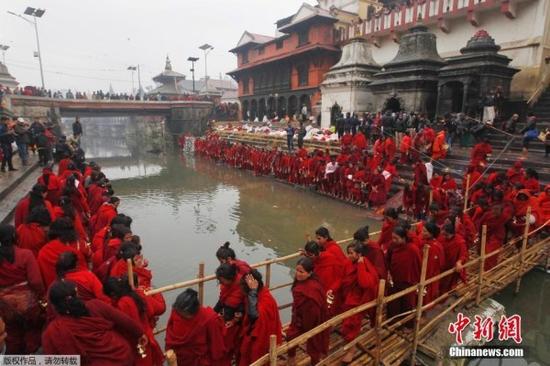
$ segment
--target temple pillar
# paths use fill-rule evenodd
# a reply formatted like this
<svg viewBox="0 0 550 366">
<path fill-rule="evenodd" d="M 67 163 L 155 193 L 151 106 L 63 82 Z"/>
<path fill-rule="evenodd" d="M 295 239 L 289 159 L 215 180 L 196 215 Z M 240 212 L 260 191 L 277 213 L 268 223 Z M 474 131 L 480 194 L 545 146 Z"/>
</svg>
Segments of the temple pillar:
<svg viewBox="0 0 550 366">
<path fill-rule="evenodd" d="M 464 80 L 463 83 L 463 95 L 461 111 L 463 113 L 467 112 L 466 111 L 467 102 L 468 98 L 469 86 L 469 80 Z"/>
</svg>

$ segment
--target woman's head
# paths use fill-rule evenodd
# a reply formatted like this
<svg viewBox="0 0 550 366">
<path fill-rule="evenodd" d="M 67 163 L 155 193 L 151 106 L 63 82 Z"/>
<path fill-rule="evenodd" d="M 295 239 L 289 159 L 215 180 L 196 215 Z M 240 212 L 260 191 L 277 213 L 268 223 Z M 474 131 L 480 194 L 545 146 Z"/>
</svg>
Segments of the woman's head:
<svg viewBox="0 0 550 366">
<path fill-rule="evenodd" d="M 110 226 L 117 225 L 121 225 L 125 226 L 129 229 L 131 229 L 132 219 L 131 217 L 124 214 L 117 214 L 111 221 Z"/>
<path fill-rule="evenodd" d="M 66 217 L 71 218 L 69 219 L 74 220 L 75 216 L 75 212 L 73 204 L 71 198 L 68 196 L 62 196 L 59 201 L 59 206 L 63 211 L 63 216 Z"/>
<path fill-rule="evenodd" d="M 27 216 L 27 222 L 30 223 L 36 223 L 41 226 L 46 227 L 50 226 L 51 222 L 51 217 L 49 211 L 43 206 L 39 206 L 34 208 L 30 211 L 28 218 Z"/>
<path fill-rule="evenodd" d="M 50 240 L 57 239 L 66 244 L 74 242 L 77 240 L 77 234 L 74 228 L 73 223 L 71 219 L 65 217 L 61 217 L 56 220 L 52 223 L 50 228 L 49 235 Z"/>
<path fill-rule="evenodd" d="M 297 263 L 295 271 L 295 280 L 299 282 L 304 281 L 311 277 L 313 273 L 314 266 L 312 258 L 302 257 Z"/>
<path fill-rule="evenodd" d="M 114 238 L 120 239 L 122 241 L 130 241 L 132 237 L 132 231 L 127 227 L 123 225 L 120 225 L 116 224 L 118 225 L 113 225 L 111 228 L 111 236 Z"/>
<path fill-rule="evenodd" d="M 245 293 L 249 294 L 247 293 L 251 290 L 250 289 L 247 283 L 246 279 L 248 275 L 252 276 L 254 280 L 258 281 L 258 286 L 257 290 L 258 292 L 262 289 L 264 285 L 262 280 L 262 276 L 260 272 L 255 269 L 253 269 L 249 271 L 249 273 L 241 278 L 241 287 Z"/>
<path fill-rule="evenodd" d="M 401 244 L 403 244 L 407 242 L 408 235 L 408 231 L 404 228 L 401 226 L 397 226 L 394 230 L 392 234 L 392 238 L 394 243 Z"/>
<path fill-rule="evenodd" d="M 77 296 L 77 287 L 75 283 L 71 281 L 61 280 L 57 280 L 49 287 L 49 301 L 53 306 L 57 313 L 78 318 L 90 315 L 83 301 Z"/>
<path fill-rule="evenodd" d="M 128 279 L 127 275 L 119 277 L 109 277 L 104 284 L 104 291 L 106 295 L 115 300 L 118 300 L 123 297 L 127 296 L 133 299 L 137 307 L 140 314 L 143 314 L 145 311 L 145 305 L 144 301 L 132 288 Z M 138 283 L 138 279 L 137 274 L 133 273 L 133 278 L 134 284 Z"/>
<path fill-rule="evenodd" d="M 455 227 L 452 223 L 448 223 L 444 225 L 442 229 L 443 229 L 443 236 L 448 239 L 452 238 L 455 234 Z"/>
<path fill-rule="evenodd" d="M 200 305 L 197 291 L 191 289 L 187 289 L 177 296 L 176 300 L 173 305 L 173 309 L 179 314 L 185 318 L 191 318 L 200 310 Z"/>
<path fill-rule="evenodd" d="M 348 258 L 353 262 L 357 262 L 361 256 L 363 247 L 361 242 L 356 240 L 355 240 L 348 244 L 346 250 Z"/>
<path fill-rule="evenodd" d="M 140 254 L 140 248 L 134 243 L 130 241 L 124 241 L 120 246 L 119 250 L 117 254 L 117 258 L 125 260 L 129 259 L 134 260 L 134 258 Z"/>
<path fill-rule="evenodd" d="M 60 254 L 56 263 L 56 273 L 59 278 L 63 278 L 66 273 L 76 269 L 78 260 L 77 255 L 71 251 L 67 251 Z"/>
<path fill-rule="evenodd" d="M 225 285 L 229 285 L 230 284 L 236 279 L 238 272 L 237 266 L 233 264 L 227 263 L 222 263 L 216 270 L 215 274 L 219 282 Z"/>
<path fill-rule="evenodd" d="M 230 247 L 230 242 L 225 242 L 216 252 L 216 256 L 220 263 L 228 263 L 236 259 L 236 255 L 234 250 Z"/>
<path fill-rule="evenodd" d="M 399 216 L 399 215 L 398 211 L 394 208 L 393 208 L 389 207 L 391 208 L 386 208 L 384 211 L 384 216 L 386 219 L 393 220 L 397 220 Z"/>
<path fill-rule="evenodd" d="M 354 240 L 356 240 L 362 243 L 366 242 L 369 238 L 369 226 L 367 225 L 358 229 L 353 235 Z"/>
<path fill-rule="evenodd" d="M 320 252 L 322 251 L 322 247 L 315 241 L 308 241 L 305 246 L 304 249 L 306 256 L 315 256 L 313 257 L 319 256 Z"/>
<path fill-rule="evenodd" d="M 315 233 L 317 241 L 322 246 L 326 244 L 327 242 L 332 240 L 329 230 L 325 227 L 321 227 L 317 229 Z"/>
<path fill-rule="evenodd" d="M 14 247 L 16 243 L 16 231 L 14 226 L 6 224 L 0 224 L 0 264 L 4 259 L 11 263 L 15 262 L 14 261 Z"/>
<path fill-rule="evenodd" d="M 440 232 L 440 230 L 438 226 L 433 222 L 428 222 L 424 225 L 423 230 L 423 238 L 426 239 L 433 239 L 438 237 Z"/>
</svg>

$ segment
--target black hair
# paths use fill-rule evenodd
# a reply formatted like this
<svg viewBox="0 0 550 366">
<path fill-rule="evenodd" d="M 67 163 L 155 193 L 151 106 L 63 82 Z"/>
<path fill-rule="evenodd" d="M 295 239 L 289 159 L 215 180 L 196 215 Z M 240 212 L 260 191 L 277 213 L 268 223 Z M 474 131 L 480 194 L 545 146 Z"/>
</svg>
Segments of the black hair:
<svg viewBox="0 0 550 366">
<path fill-rule="evenodd" d="M 539 178 L 538 172 L 532 168 L 527 168 L 525 171 L 525 173 L 526 177 L 530 178 L 534 178 L 538 180 Z"/>
<path fill-rule="evenodd" d="M 109 277 L 106 281 L 104 285 L 104 290 L 105 294 L 113 299 L 118 300 L 124 296 L 128 296 L 133 299 L 138 309 L 139 314 L 143 315 L 145 312 L 145 303 L 143 299 L 131 288 L 127 275 L 119 277 Z M 134 283 L 137 283 L 137 276 L 134 272 Z"/>
<path fill-rule="evenodd" d="M 130 229 L 128 227 L 118 224 L 111 226 L 111 235 L 113 238 L 117 238 L 121 240 L 128 234 L 132 233 Z"/>
<path fill-rule="evenodd" d="M 246 275 L 241 278 L 241 289 L 242 287 L 244 293 L 248 294 L 250 290 L 246 282 L 246 277 L 250 274 L 258 283 L 258 287 L 257 291 L 260 292 L 264 286 L 261 273 L 256 269 L 251 269 Z"/>
<path fill-rule="evenodd" d="M 357 240 L 353 240 L 352 242 L 347 245 L 346 249 L 352 249 L 354 252 L 362 255 L 363 251 L 363 246 L 361 242 Z"/>
<path fill-rule="evenodd" d="M 308 273 L 312 273 L 314 269 L 314 263 L 312 259 L 307 257 L 303 257 L 299 259 L 296 265 L 296 266 L 301 265 Z"/>
<path fill-rule="evenodd" d="M 16 231 L 13 225 L 4 224 L 0 224 L 0 264 L 5 260 L 10 263 L 14 263 L 14 247 L 16 243 Z"/>
<path fill-rule="evenodd" d="M 29 194 L 30 201 L 29 204 L 29 212 L 36 207 L 46 207 L 44 199 L 42 195 L 47 192 L 47 188 L 44 185 L 40 184 L 35 184 L 31 190 Z"/>
<path fill-rule="evenodd" d="M 453 224 L 449 223 L 448 223 L 444 225 L 442 229 L 443 229 L 446 233 L 455 235 L 455 226 Z"/>
<path fill-rule="evenodd" d="M 429 210 L 432 211 L 439 211 L 439 209 L 440 209 L 438 204 L 436 203 L 431 203 L 429 207 Z"/>
<path fill-rule="evenodd" d="M 399 213 L 395 208 L 391 207 L 390 208 L 386 208 L 383 213 L 384 217 L 388 217 L 393 219 L 396 220 L 398 219 Z"/>
<path fill-rule="evenodd" d="M 76 179 L 73 173 L 66 178 L 66 182 L 64 187 L 63 188 L 62 194 L 66 196 L 70 196 L 78 191 L 77 190 L 75 183 Z"/>
<path fill-rule="evenodd" d="M 330 235 L 330 234 L 329 230 L 325 227 L 320 227 L 315 231 L 315 235 L 325 238 L 330 241 L 333 240 Z"/>
<path fill-rule="evenodd" d="M 177 297 L 172 307 L 179 313 L 183 313 L 191 315 L 195 315 L 199 311 L 200 305 L 197 291 L 192 289 L 188 288 L 180 294 Z"/>
<path fill-rule="evenodd" d="M 493 199 L 497 201 L 499 201 L 503 200 L 504 196 L 504 193 L 500 190 L 495 190 L 493 193 Z"/>
<path fill-rule="evenodd" d="M 62 217 L 57 219 L 51 224 L 49 234 L 49 239 L 52 240 L 57 239 L 66 244 L 77 241 L 77 234 L 74 228 L 73 222 L 70 218 Z"/>
<path fill-rule="evenodd" d="M 49 211 L 43 206 L 39 206 L 32 209 L 27 217 L 27 223 L 36 223 L 40 225 L 41 226 L 50 226 L 51 222 L 51 217 Z"/>
<path fill-rule="evenodd" d="M 111 221 L 110 226 L 117 225 L 122 225 L 127 227 L 131 229 L 132 219 L 131 217 L 124 214 L 118 214 L 118 215 L 114 217 Z"/>
<path fill-rule="evenodd" d="M 75 211 L 71 198 L 68 196 L 62 196 L 59 201 L 59 206 L 62 210 L 63 212 L 63 217 L 67 217 L 71 219 L 72 220 L 74 220 L 75 216 Z"/>
<path fill-rule="evenodd" d="M 307 253 L 310 253 L 314 255 L 314 256 L 318 256 L 323 249 L 316 241 L 308 241 L 305 246 L 304 249 Z"/>
<path fill-rule="evenodd" d="M 369 239 L 369 226 L 367 225 L 358 229 L 353 235 L 354 240 L 358 240 L 358 241 L 362 242 L 368 239 Z"/>
<path fill-rule="evenodd" d="M 76 285 L 74 282 L 65 280 L 60 280 L 53 282 L 49 289 L 49 301 L 59 314 L 66 315 L 78 318 L 91 315 L 90 314 L 83 301 L 77 296 Z"/>
<path fill-rule="evenodd" d="M 60 254 L 55 265 L 56 271 L 58 278 L 63 278 L 66 273 L 72 270 L 76 269 L 78 260 L 77 255 L 71 251 L 67 251 Z"/>
<path fill-rule="evenodd" d="M 230 242 L 226 241 L 222 246 L 220 246 L 216 252 L 216 256 L 219 260 L 236 259 L 236 255 L 234 250 L 230 247 Z"/>
<path fill-rule="evenodd" d="M 429 222 L 424 225 L 424 226 L 427 231 L 431 234 L 433 238 L 437 238 L 439 236 L 440 230 L 438 226 L 434 223 L 433 222 Z"/>
<path fill-rule="evenodd" d="M 120 202 L 120 199 L 118 197 L 114 196 L 112 196 L 111 198 L 110 196 L 109 202 L 110 204 L 114 204 Z"/>
<path fill-rule="evenodd" d="M 120 246 L 119 250 L 117 254 L 117 258 L 125 260 L 132 259 L 136 256 L 139 255 L 139 250 L 136 244 L 132 242 L 126 241 L 125 240 Z"/>
<path fill-rule="evenodd" d="M 405 240 L 408 241 L 408 230 L 405 228 L 401 226 L 396 226 L 393 231 L 393 233 Z"/>
<path fill-rule="evenodd" d="M 237 267 L 236 265 L 227 263 L 223 263 L 216 269 L 215 274 L 218 279 L 223 278 L 232 281 L 236 278 L 238 271 Z"/>
</svg>

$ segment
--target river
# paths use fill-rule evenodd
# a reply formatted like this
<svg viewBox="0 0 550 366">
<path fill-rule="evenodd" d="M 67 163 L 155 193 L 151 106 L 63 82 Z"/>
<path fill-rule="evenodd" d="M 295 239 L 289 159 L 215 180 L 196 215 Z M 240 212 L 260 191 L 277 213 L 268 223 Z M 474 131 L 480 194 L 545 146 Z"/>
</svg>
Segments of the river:
<svg viewBox="0 0 550 366">
<path fill-rule="evenodd" d="M 82 144 L 96 155 L 106 175 L 112 180 L 115 193 L 122 201 L 119 211 L 133 217 L 133 231 L 141 237 L 145 255 L 149 260 L 154 276 L 154 283 L 156 287 L 196 278 L 200 261 L 205 262 L 206 274 L 213 273 L 218 264 L 214 251 L 228 240 L 240 259 L 252 263 L 293 253 L 304 245 L 307 235 L 313 236 L 316 227 L 326 226 L 336 240 L 349 238 L 358 227 L 368 224 L 374 232 L 380 228 L 380 222 L 369 219 L 361 209 L 263 177 L 255 177 L 250 172 L 242 171 L 189 155 L 173 155 L 146 153 L 150 148 L 158 145 L 158 141 L 146 145 L 133 143 L 131 150 L 126 145 L 127 135 L 122 129 L 119 136 L 85 137 Z M 535 270 L 523 278 L 520 295 L 514 295 L 511 286 L 494 297 L 505 306 L 508 316 L 516 313 L 522 316 L 523 335 L 526 361 L 513 360 L 502 363 L 508 365 L 535 363 L 550 366 L 550 276 Z M 271 286 L 291 282 L 293 261 L 285 265 L 272 266 Z M 206 304 L 214 305 L 217 299 L 216 283 L 212 281 L 205 287 Z M 273 291 L 280 306 L 290 301 L 289 288 Z M 165 295 L 169 307 L 181 290 L 174 290 Z M 474 365 L 498 364 L 488 360 L 470 362 Z M 283 314 L 283 321 L 289 321 L 288 308 Z M 161 326 L 166 323 L 166 314 L 160 321 Z"/>
</svg>

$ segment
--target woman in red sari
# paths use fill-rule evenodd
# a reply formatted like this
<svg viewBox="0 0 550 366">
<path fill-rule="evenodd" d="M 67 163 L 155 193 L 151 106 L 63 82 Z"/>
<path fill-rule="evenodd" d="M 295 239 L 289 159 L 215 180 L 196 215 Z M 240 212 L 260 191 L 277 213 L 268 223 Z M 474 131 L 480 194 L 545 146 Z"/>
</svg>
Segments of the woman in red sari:
<svg viewBox="0 0 550 366">
<path fill-rule="evenodd" d="M 117 216 L 117 209 L 120 203 L 120 198 L 112 196 L 107 203 L 106 202 L 101 205 L 94 216 L 90 220 L 90 230 L 92 235 L 93 235 L 102 229 L 110 224 L 113 218 Z"/>
<path fill-rule="evenodd" d="M 17 205 L 15 210 L 14 219 L 16 229 L 20 225 L 26 222 L 29 214 L 35 207 L 41 206 L 46 208 L 50 214 L 52 221 L 54 216 L 52 204 L 46 199 L 46 187 L 39 184 L 35 184 L 32 189 L 28 196 L 22 199 Z"/>
<path fill-rule="evenodd" d="M 381 166 L 378 166 L 376 172 L 371 179 L 370 184 L 371 189 L 368 200 L 369 202 L 369 207 L 377 207 L 381 206 L 385 203 L 387 199 L 386 184 L 386 180 L 382 172 L 383 170 Z"/>
<path fill-rule="evenodd" d="M 221 264 L 225 263 L 232 264 L 236 265 L 238 270 L 239 274 L 243 275 L 249 272 L 251 269 L 250 265 L 246 262 L 238 259 L 236 257 L 235 251 L 231 248 L 229 242 L 225 242 L 216 252 L 216 256 L 220 263 Z"/>
<path fill-rule="evenodd" d="M 36 352 L 40 345 L 40 334 L 44 320 L 39 302 L 44 297 L 44 287 L 36 259 L 30 250 L 16 247 L 16 232 L 12 225 L 0 225 L 0 316 L 6 324 L 7 332 L 7 354 L 27 354 Z"/>
<path fill-rule="evenodd" d="M 213 310 L 222 316 L 225 323 L 224 337 L 227 356 L 229 363 L 234 357 L 237 361 L 239 357 L 238 352 L 240 348 L 240 336 L 242 329 L 242 317 L 244 312 L 245 296 L 240 284 L 242 276 L 235 264 L 223 263 L 216 270 L 216 276 L 220 284 L 220 292 L 219 299 Z"/>
<path fill-rule="evenodd" d="M 224 328 L 223 320 L 218 315 L 212 308 L 201 306 L 198 299 L 198 293 L 192 289 L 187 289 L 177 297 L 175 302 L 167 325 L 165 343 L 167 350 L 171 349 L 175 352 L 178 361 L 178 365 L 195 366 L 201 366 L 205 365 L 214 366 L 229 366 L 226 360 L 226 351 L 223 338 Z"/>
<path fill-rule="evenodd" d="M 305 333 L 328 320 L 328 314 L 326 292 L 322 285 L 313 272 L 314 262 L 309 258 L 305 257 L 300 259 L 296 266 L 295 279 L 292 288 L 292 295 L 293 297 L 291 321 L 286 332 L 286 340 L 289 341 Z M 307 353 L 310 357 L 310 364 L 315 365 L 323 358 L 327 355 L 329 342 L 329 332 L 328 330 L 309 339 L 306 344 L 306 349 Z M 287 364 L 291 366 L 295 365 L 295 355 L 296 349 L 293 349 L 288 352 L 289 358 Z"/>
<path fill-rule="evenodd" d="M 38 262 L 46 288 L 55 280 L 57 276 L 55 268 L 59 255 L 64 252 L 71 251 L 77 255 L 78 259 L 78 268 L 87 269 L 87 258 L 89 254 L 89 248 L 80 244 L 77 239 L 77 235 L 74 229 L 73 223 L 67 218 L 60 218 L 52 223 L 49 234 L 50 241 L 45 246 L 40 249 L 38 257 Z"/>
<path fill-rule="evenodd" d="M 54 208 L 54 213 L 55 215 L 54 220 L 62 217 L 66 217 L 72 220 L 76 231 L 78 236 L 78 240 L 84 243 L 89 242 L 88 234 L 83 224 L 81 216 L 76 210 L 71 199 L 67 196 L 61 196 L 59 200 L 59 205 Z"/>
<path fill-rule="evenodd" d="M 60 179 L 55 175 L 50 167 L 44 167 L 43 170 L 43 174 L 38 178 L 37 183 L 42 185 L 47 188 L 46 199 L 55 206 L 57 204 L 61 194 L 62 187 Z"/>
<path fill-rule="evenodd" d="M 442 272 L 445 265 L 445 254 L 443 246 L 438 240 L 440 230 L 436 223 L 429 221 L 423 225 L 421 245 L 418 250 L 422 250 L 424 245 L 429 246 L 428 255 L 428 259 L 426 273 L 426 279 L 429 279 L 438 275 Z M 436 281 L 426 286 L 426 292 L 423 299 L 423 304 L 425 305 L 430 303 L 438 298 L 440 294 L 440 281 Z"/>
<path fill-rule="evenodd" d="M 36 258 L 38 255 L 39 251 L 48 241 L 47 233 L 51 222 L 50 214 L 46 208 L 39 206 L 32 210 L 27 219 L 26 223 L 22 224 L 17 227 L 17 245 L 22 248 L 31 250 Z"/>
<path fill-rule="evenodd" d="M 343 310 L 344 312 L 375 299 L 377 295 L 378 281 L 378 277 L 376 269 L 369 260 L 362 256 L 363 245 L 359 241 L 354 241 L 347 246 L 348 260 L 346 267 L 346 271 L 342 281 L 341 291 L 343 295 Z M 365 313 L 360 313 L 345 319 L 342 323 L 341 332 L 346 342 L 350 342 L 357 338 L 360 332 Z M 349 364 L 353 359 L 356 347 L 352 347 L 344 356 L 342 360 L 342 364 Z M 374 324 L 374 311 L 367 311 L 371 319 L 371 324 Z"/>
<path fill-rule="evenodd" d="M 58 315 L 49 323 L 42 336 L 43 349 L 45 354 L 60 355 L 80 355 L 82 366 L 135 366 L 134 351 L 140 343 L 142 347 L 147 341 L 140 324 L 122 312 L 96 299 L 84 302 L 77 295 L 76 285 L 69 281 L 55 281 L 49 291 L 49 304 L 53 306 Z"/>
<path fill-rule="evenodd" d="M 466 270 L 462 267 L 468 260 L 469 255 L 466 242 L 462 236 L 455 232 L 455 225 L 448 223 L 443 226 L 442 234 L 439 240 L 443 246 L 445 254 L 445 263 L 442 270 L 444 272 L 454 268 L 456 273 L 454 273 L 442 279 L 440 289 L 443 294 L 455 288 L 459 281 L 466 282 Z"/>
<path fill-rule="evenodd" d="M 123 242 L 130 241 L 132 237 L 132 231 L 127 226 L 120 224 L 111 225 L 110 237 L 105 239 L 102 245 L 93 253 L 92 259 L 93 271 L 97 274 L 100 279 L 104 277 L 110 273 L 112 267 L 117 260 L 116 256 L 119 252 L 121 246 Z"/>
<path fill-rule="evenodd" d="M 241 279 L 241 285 L 246 295 L 245 310 L 245 315 L 243 321 L 243 327 L 242 342 L 240 352 L 239 366 L 248 366 L 269 352 L 269 341 L 271 335 L 276 335 L 278 345 L 282 339 L 282 328 L 277 304 L 270 292 L 268 288 L 264 287 L 261 274 L 257 270 L 253 269 Z"/>
<path fill-rule="evenodd" d="M 381 249 L 385 252 L 387 251 L 393 239 L 393 231 L 397 225 L 399 214 L 395 208 L 386 208 L 384 211 L 384 219 L 382 227 L 380 237 L 379 235 L 378 243 Z"/>
<path fill-rule="evenodd" d="M 148 341 L 144 348 L 144 352 L 141 356 L 136 348 L 135 354 L 135 366 L 162 366 L 164 359 L 163 353 L 158 343 L 156 342 L 151 325 L 153 317 L 161 315 L 155 311 L 154 305 L 150 302 L 148 297 L 132 288 L 128 280 L 128 276 L 112 277 L 107 280 L 105 284 L 105 292 L 111 299 L 115 307 L 140 324 Z M 134 273 L 134 283 L 137 283 L 137 277 Z"/>
<path fill-rule="evenodd" d="M 421 263 L 421 255 L 417 246 L 410 242 L 408 233 L 405 228 L 399 226 L 394 229 L 393 236 L 393 241 L 387 253 L 388 268 L 390 273 L 390 289 L 389 294 L 394 294 L 418 283 L 420 279 Z M 417 293 L 413 292 L 405 296 L 403 296 L 389 303 L 387 308 L 388 314 L 388 319 L 413 309 L 416 304 Z M 405 325 L 411 327 L 411 321 Z"/>
<path fill-rule="evenodd" d="M 384 253 L 377 242 L 369 240 L 369 226 L 364 226 L 359 229 L 354 233 L 353 238 L 358 241 L 362 244 L 362 256 L 366 258 L 373 264 L 377 271 L 378 278 L 386 280 L 387 278 L 387 270 L 386 266 Z"/>
<path fill-rule="evenodd" d="M 60 253 L 56 266 L 56 272 L 59 280 L 67 280 L 76 283 L 79 297 L 84 301 L 95 299 L 101 300 L 107 304 L 111 305 L 111 299 L 103 292 L 103 285 L 95 275 L 91 271 L 77 267 L 78 259 L 75 253 L 70 251 Z"/>
</svg>

